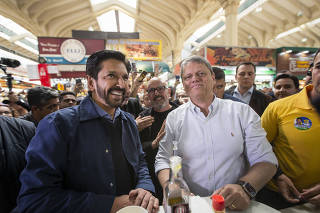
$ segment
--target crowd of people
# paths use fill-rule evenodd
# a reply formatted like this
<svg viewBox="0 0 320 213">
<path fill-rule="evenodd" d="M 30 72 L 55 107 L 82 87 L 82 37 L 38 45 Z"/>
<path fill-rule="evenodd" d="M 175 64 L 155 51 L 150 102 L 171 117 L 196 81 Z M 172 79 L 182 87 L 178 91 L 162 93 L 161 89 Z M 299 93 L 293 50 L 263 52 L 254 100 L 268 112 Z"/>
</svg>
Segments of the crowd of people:
<svg viewBox="0 0 320 213">
<path fill-rule="evenodd" d="M 168 183 L 170 175 L 169 159 L 173 154 L 173 147 L 176 146 L 176 154 L 182 158 L 182 167 L 183 175 L 193 195 L 206 196 L 219 193 L 224 197 L 226 207 L 233 210 L 245 210 L 250 204 L 250 200 L 255 199 L 276 209 L 283 209 L 306 203 L 311 203 L 320 209 L 320 167 L 318 166 L 320 145 L 318 137 L 320 130 L 320 116 L 311 103 L 320 98 L 320 50 L 316 53 L 310 71 L 311 83 L 300 90 L 298 78 L 286 71 L 276 75 L 273 91 L 261 91 L 255 88 L 256 66 L 250 62 L 240 63 L 236 68 L 235 78 L 238 85 L 225 90 L 225 72 L 217 67 L 212 67 L 207 60 L 199 56 L 192 56 L 183 60 L 181 64 L 181 82 L 184 88 L 177 91 L 178 78 L 174 88 L 169 88 L 157 75 L 145 82 L 130 72 L 131 68 L 125 56 L 119 51 L 104 50 L 95 53 L 88 58 L 86 66 L 88 93 L 79 104 L 76 93 L 68 91 L 60 93 L 52 88 L 42 87 L 35 87 L 22 94 L 8 93 L 7 97 L 0 105 L 0 212 L 115 212 L 126 206 L 133 205 L 141 206 L 151 212 L 157 212 L 163 201 L 163 190 Z"/>
</svg>

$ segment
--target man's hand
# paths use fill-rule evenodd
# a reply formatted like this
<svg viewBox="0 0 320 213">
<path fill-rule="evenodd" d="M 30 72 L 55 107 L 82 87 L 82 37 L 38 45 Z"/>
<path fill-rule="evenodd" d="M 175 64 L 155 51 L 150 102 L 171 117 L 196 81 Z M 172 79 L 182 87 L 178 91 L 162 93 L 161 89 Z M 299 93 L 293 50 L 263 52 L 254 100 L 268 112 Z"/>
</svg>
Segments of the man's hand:
<svg viewBox="0 0 320 213">
<path fill-rule="evenodd" d="M 146 116 L 144 117 L 138 116 L 135 120 L 139 131 L 141 131 L 146 128 L 150 126 L 151 126 L 154 121 L 154 118 L 151 116 Z"/>
<path fill-rule="evenodd" d="M 281 174 L 277 179 L 277 182 L 276 180 L 279 190 L 279 191 L 286 200 L 291 203 L 296 203 L 300 202 L 299 197 L 300 199 L 300 193 L 296 188 L 293 183 L 285 174 Z"/>
<path fill-rule="evenodd" d="M 134 202 L 130 200 L 128 195 L 121 195 L 123 196 L 119 196 L 114 199 L 113 205 L 111 210 L 110 213 L 115 213 L 122 208 L 129 206 L 134 205 Z"/>
<path fill-rule="evenodd" d="M 313 187 L 308 189 L 303 189 L 301 195 L 301 199 L 308 202 L 318 206 L 320 206 L 320 184 L 318 184 Z"/>
<path fill-rule="evenodd" d="M 225 200 L 225 206 L 232 210 L 244 210 L 248 208 L 250 203 L 250 199 L 249 197 L 240 185 L 236 184 L 228 184 L 223 187 L 215 191 L 213 194 L 219 194 L 223 196 Z"/>
<path fill-rule="evenodd" d="M 129 199 L 134 202 L 134 205 L 140 206 L 148 210 L 149 213 L 155 213 L 158 211 L 159 207 L 159 200 L 153 196 L 150 192 L 145 190 L 141 188 L 137 188 L 139 189 L 131 190 L 129 193 Z"/>
<path fill-rule="evenodd" d="M 162 138 L 164 137 L 165 133 L 165 125 L 166 121 L 165 119 L 161 127 L 161 128 L 158 133 L 156 138 L 153 140 L 152 145 L 152 149 L 155 149 L 159 147 L 159 143 Z"/>
</svg>

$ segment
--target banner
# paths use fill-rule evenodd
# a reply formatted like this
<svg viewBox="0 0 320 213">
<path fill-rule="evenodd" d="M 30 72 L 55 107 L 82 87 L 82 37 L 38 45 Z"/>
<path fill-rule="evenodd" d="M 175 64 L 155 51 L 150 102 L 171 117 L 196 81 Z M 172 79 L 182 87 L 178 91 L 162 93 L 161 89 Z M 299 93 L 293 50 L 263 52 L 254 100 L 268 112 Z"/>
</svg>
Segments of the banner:
<svg viewBox="0 0 320 213">
<path fill-rule="evenodd" d="M 86 64 L 87 58 L 95 52 L 105 49 L 105 40 L 97 39 L 85 39 L 65 38 L 43 37 L 38 37 L 38 41 L 39 55 L 45 59 L 47 64 L 71 64 L 69 65 L 78 64 Z"/>
<path fill-rule="evenodd" d="M 236 66 L 243 62 L 251 62 L 257 66 L 275 67 L 275 59 L 273 56 L 276 49 L 262 48 L 252 48 L 230 47 L 218 47 L 208 46 L 206 52 L 207 52 L 206 56 L 211 65 L 216 66 Z"/>
<path fill-rule="evenodd" d="M 50 82 L 50 77 L 48 71 L 47 64 L 38 64 L 38 69 L 40 80 L 42 86 L 51 87 Z"/>
<path fill-rule="evenodd" d="M 106 47 L 106 49 L 121 51 L 123 53 L 130 59 L 139 60 L 144 60 L 161 61 L 162 57 L 162 44 L 160 40 L 148 40 L 130 39 L 126 40 L 122 39 L 117 39 L 115 40 L 107 40 Z"/>
<path fill-rule="evenodd" d="M 283 71 L 289 71 L 293 74 L 299 76 L 305 76 L 308 69 L 313 60 L 314 55 L 312 53 L 308 54 L 299 54 L 292 53 L 288 54 L 278 54 L 277 66 L 277 70 L 280 72 Z"/>
</svg>

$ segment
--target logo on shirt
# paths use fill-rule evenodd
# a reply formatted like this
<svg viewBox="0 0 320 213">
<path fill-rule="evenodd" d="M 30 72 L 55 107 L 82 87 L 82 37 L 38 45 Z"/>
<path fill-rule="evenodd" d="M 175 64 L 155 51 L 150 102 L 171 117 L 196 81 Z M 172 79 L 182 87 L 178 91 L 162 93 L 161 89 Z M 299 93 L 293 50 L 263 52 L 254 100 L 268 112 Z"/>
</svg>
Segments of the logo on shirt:
<svg viewBox="0 0 320 213">
<path fill-rule="evenodd" d="M 300 130 L 306 130 L 311 128 L 312 124 L 311 120 L 309 118 L 303 117 L 299 117 L 295 119 L 294 124 L 295 127 Z"/>
</svg>

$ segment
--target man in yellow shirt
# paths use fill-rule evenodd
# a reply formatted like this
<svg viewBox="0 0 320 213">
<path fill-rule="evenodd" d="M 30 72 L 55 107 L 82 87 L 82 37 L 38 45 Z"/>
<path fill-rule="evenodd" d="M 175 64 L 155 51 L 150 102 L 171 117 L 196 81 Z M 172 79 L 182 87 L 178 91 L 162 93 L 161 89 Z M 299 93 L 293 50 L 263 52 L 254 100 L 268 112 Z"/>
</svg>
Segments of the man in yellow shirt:
<svg viewBox="0 0 320 213">
<path fill-rule="evenodd" d="M 273 181 L 269 183 L 267 187 L 263 190 L 257 200 L 278 209 L 286 208 L 303 202 L 307 202 L 316 205 L 320 209 L 320 116 L 310 102 L 320 96 L 320 54 L 319 49 L 316 54 L 314 60 L 314 64 L 312 73 L 313 85 L 308 85 L 300 92 L 296 94 L 271 103 L 267 108 L 261 118 L 262 125 L 267 133 L 267 138 L 272 145 L 279 162 L 279 169 Z"/>
</svg>

